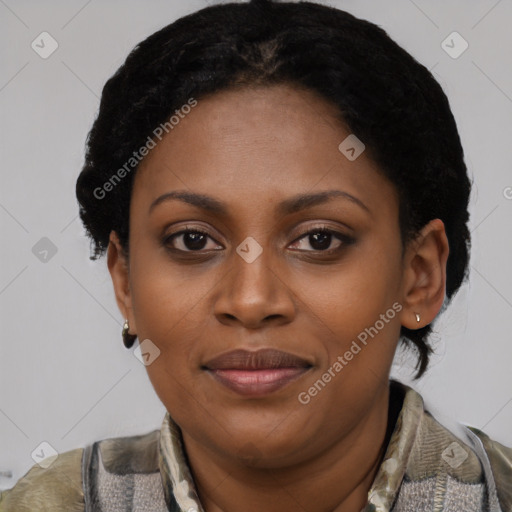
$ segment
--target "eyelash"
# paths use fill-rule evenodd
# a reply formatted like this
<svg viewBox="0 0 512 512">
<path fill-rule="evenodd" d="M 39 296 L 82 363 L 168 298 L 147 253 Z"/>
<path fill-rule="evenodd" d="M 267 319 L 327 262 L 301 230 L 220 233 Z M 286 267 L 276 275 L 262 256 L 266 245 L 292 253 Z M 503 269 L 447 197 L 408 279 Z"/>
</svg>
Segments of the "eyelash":
<svg viewBox="0 0 512 512">
<path fill-rule="evenodd" d="M 324 226 L 319 226 L 309 230 L 298 237 L 291 243 L 293 244 L 312 234 L 326 234 L 331 235 L 340 241 L 341 245 L 335 249 L 321 250 L 296 250 L 299 252 L 312 253 L 331 254 L 339 252 L 346 246 L 355 242 L 354 238 L 345 234 Z M 203 235 L 213 240 L 218 243 L 209 233 L 202 229 L 197 227 L 191 228 L 185 227 L 187 228 L 172 234 L 165 237 L 162 242 L 165 247 L 172 252 L 202 254 L 205 250 L 196 250 L 198 251 L 177 249 L 170 246 L 174 238 L 184 234 L 194 233 Z"/>
</svg>

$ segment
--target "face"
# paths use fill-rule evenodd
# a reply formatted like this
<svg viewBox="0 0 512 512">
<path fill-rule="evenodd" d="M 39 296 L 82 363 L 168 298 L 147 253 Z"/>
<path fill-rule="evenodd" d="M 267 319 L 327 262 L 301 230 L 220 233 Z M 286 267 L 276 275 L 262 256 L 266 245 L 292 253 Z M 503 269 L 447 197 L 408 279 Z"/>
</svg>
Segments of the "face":
<svg viewBox="0 0 512 512">
<path fill-rule="evenodd" d="M 414 275 L 404 262 L 398 222 L 398 198 L 394 187 L 364 153 L 351 162 L 337 147 L 351 133 L 333 117 L 333 107 L 310 92 L 282 85 L 272 87 L 225 91 L 201 100 L 145 158 L 135 175 L 130 210 L 130 261 L 125 280 L 114 278 L 118 301 L 140 341 L 149 339 L 161 353 L 147 368 L 149 377 L 164 406 L 186 434 L 212 452 L 227 457 L 248 456 L 255 449 L 268 466 L 298 461 L 328 447 L 342 434 L 349 432 L 366 419 L 386 385 L 405 312 L 413 314 L 404 306 Z M 244 385 L 247 372 L 226 371 L 224 376 L 241 384 L 235 389 L 215 378 L 223 373 L 204 368 L 210 360 L 236 349 L 254 351 L 264 348 L 282 350 L 305 362 L 301 368 L 260 372 L 273 385 Z M 111 243 L 109 258 L 111 272 L 117 273 L 121 260 Z M 174 192 L 202 195 L 203 200 L 161 196 Z"/>
</svg>

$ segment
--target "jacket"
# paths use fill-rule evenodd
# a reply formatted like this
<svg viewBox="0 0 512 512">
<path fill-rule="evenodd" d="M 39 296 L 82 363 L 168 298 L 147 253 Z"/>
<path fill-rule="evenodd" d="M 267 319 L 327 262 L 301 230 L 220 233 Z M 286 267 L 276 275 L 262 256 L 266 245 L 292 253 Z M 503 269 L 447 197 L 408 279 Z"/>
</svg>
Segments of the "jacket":
<svg viewBox="0 0 512 512">
<path fill-rule="evenodd" d="M 130 511 L 175 512 L 204 512 L 188 465 L 180 428 L 166 412 L 161 428 L 143 435 L 106 439 L 60 454 L 46 469 L 36 464 L 10 489 L 0 493 L 0 512 L 126 512 Z M 465 438 L 458 437 L 437 421 L 425 408 L 421 396 L 410 387 L 391 381 L 391 393 L 402 394 L 402 405 L 384 457 L 368 495 L 368 503 L 361 512 L 512 512 L 512 450 L 492 440 L 484 433 L 474 428 L 464 427 Z"/>
</svg>

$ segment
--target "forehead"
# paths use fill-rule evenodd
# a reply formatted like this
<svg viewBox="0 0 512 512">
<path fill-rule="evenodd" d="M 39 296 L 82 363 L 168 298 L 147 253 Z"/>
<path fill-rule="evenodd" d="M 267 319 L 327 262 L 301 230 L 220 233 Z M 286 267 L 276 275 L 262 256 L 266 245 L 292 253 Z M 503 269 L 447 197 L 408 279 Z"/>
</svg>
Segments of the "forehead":
<svg viewBox="0 0 512 512">
<path fill-rule="evenodd" d="M 135 177 L 132 201 L 139 206 L 150 203 L 161 194 L 175 190 L 186 190 L 220 197 L 227 202 L 253 205 L 259 201 L 260 209 L 277 199 L 317 190 L 336 188 L 360 197 L 363 202 L 372 202 L 372 196 L 380 196 L 380 200 L 394 198 L 394 187 L 383 177 L 375 163 L 362 152 L 355 160 L 350 160 L 338 147 L 351 133 L 337 117 L 336 107 L 311 91 L 284 85 L 267 87 L 247 88 L 223 91 L 198 100 L 197 106 L 180 116 L 178 123 L 156 145 L 140 164 Z"/>
</svg>

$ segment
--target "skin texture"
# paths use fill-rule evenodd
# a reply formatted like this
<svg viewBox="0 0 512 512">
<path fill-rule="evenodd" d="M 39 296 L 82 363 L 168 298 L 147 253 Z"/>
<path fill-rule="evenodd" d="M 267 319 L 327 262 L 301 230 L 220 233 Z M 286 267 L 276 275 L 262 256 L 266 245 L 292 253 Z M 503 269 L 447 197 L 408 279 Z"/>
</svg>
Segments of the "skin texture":
<svg viewBox="0 0 512 512">
<path fill-rule="evenodd" d="M 322 512 L 360 512 L 384 451 L 389 395 L 388 379 L 401 325 L 414 329 L 432 322 L 444 302 L 448 245 L 442 221 L 433 219 L 402 252 L 396 190 L 364 152 L 354 161 L 349 161 L 337 148 L 350 133 L 333 115 L 333 106 L 312 92 L 285 85 L 224 91 L 203 99 L 145 158 L 136 173 L 130 209 L 130 255 L 128 263 L 113 231 L 108 250 L 108 263 L 119 308 L 140 340 L 150 339 L 162 352 L 146 369 L 155 391 L 183 433 L 185 446 L 201 500 L 208 512 L 239 512 L 241 503 L 245 512 L 295 510 Z M 313 364 L 308 373 L 272 394 L 257 398 L 242 397 L 216 381 L 200 367 L 209 359 L 236 348 L 254 349 L 270 347 L 296 354 Z M 307 405 L 299 402 L 298 394 L 308 390 L 366 328 L 372 326 L 396 302 L 403 307 Z M 333 189 L 346 192 L 365 204 L 365 208 L 342 196 L 287 215 L 277 212 L 277 204 L 290 197 Z M 178 190 L 210 195 L 225 205 L 226 214 L 213 213 L 178 200 L 163 201 L 149 213 L 150 204 L 162 194 Z M 250 264 L 235 249 L 248 237 L 254 237 L 264 252 Z M 328 235 L 321 246 L 308 233 L 323 226 L 355 239 L 348 244 Z M 186 228 L 207 231 L 202 245 L 182 234 L 164 242 L 165 238 Z"/>
</svg>

